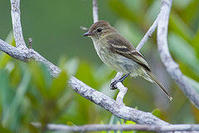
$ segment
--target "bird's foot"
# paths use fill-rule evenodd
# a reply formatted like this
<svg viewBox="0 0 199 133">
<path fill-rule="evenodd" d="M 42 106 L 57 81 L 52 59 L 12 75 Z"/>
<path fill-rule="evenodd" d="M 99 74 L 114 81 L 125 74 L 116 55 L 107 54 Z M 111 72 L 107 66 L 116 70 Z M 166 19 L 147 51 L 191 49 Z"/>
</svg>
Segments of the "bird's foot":
<svg viewBox="0 0 199 133">
<path fill-rule="evenodd" d="M 111 82 L 110 87 L 111 91 L 112 90 L 118 89 L 117 88 L 116 84 L 121 81 L 117 80 L 113 80 L 115 81 Z"/>
<path fill-rule="evenodd" d="M 123 83 L 122 82 L 131 74 L 129 73 L 127 74 L 126 74 L 120 78 L 115 80 L 111 82 L 110 87 L 111 91 L 112 90 L 118 89 L 117 88 L 116 84 L 119 82 Z"/>
</svg>

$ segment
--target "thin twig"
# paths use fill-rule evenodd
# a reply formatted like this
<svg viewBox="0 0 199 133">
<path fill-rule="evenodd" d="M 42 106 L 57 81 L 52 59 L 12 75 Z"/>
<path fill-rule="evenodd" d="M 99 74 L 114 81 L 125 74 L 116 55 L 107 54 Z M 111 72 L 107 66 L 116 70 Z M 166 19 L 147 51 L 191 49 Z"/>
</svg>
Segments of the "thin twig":
<svg viewBox="0 0 199 133">
<path fill-rule="evenodd" d="M 160 126 L 150 125 L 141 125 L 137 124 L 133 125 L 128 125 L 124 124 L 118 125 L 112 125 L 98 124 L 94 124 L 79 126 L 71 126 L 59 124 L 47 124 L 46 128 L 50 131 L 65 131 L 70 132 L 68 131 L 76 132 L 80 132 L 97 131 L 133 131 L 131 130 L 140 131 L 149 131 L 160 132 L 177 131 L 199 131 L 199 124 L 185 124 L 167 125 Z M 39 123 L 32 123 L 32 125 L 38 128 L 42 127 L 41 126 L 41 124 Z"/>
<path fill-rule="evenodd" d="M 88 28 L 83 26 L 80 26 L 80 29 L 84 31 L 88 31 Z"/>
<path fill-rule="evenodd" d="M 180 87 L 184 93 L 192 102 L 199 110 L 199 95 L 197 91 L 189 84 L 185 77 L 180 70 L 178 65 L 172 58 L 169 51 L 168 46 L 167 36 L 168 34 L 168 27 L 169 15 L 172 2 L 172 0 L 162 0 L 161 15 L 158 23 L 157 36 L 157 40 L 158 48 L 160 55 L 162 61 L 166 68 L 166 69 L 170 75 L 176 82 Z"/>
<path fill-rule="evenodd" d="M 98 9 L 97 0 L 93 0 L 93 21 L 94 23 L 98 21 L 99 20 L 98 17 Z"/>
<path fill-rule="evenodd" d="M 32 49 L 32 38 L 28 38 L 28 48 L 31 49 Z"/>
<path fill-rule="evenodd" d="M 148 39 L 152 34 L 155 30 L 157 26 L 160 15 L 161 14 L 159 14 L 149 29 L 144 36 L 140 42 L 137 46 L 137 48 L 136 46 L 137 51 L 141 51 L 140 50 L 144 45 L 147 41 Z"/>
</svg>

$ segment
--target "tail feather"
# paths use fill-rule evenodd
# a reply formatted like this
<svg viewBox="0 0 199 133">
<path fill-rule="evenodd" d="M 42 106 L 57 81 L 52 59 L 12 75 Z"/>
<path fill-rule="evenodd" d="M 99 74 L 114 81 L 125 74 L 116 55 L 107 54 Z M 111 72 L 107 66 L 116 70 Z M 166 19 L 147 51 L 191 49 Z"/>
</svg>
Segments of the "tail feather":
<svg viewBox="0 0 199 133">
<path fill-rule="evenodd" d="M 167 96 L 170 101 L 172 101 L 173 98 L 170 96 L 166 89 L 156 78 L 152 73 L 148 71 L 147 73 L 150 77 L 161 89 Z"/>
</svg>

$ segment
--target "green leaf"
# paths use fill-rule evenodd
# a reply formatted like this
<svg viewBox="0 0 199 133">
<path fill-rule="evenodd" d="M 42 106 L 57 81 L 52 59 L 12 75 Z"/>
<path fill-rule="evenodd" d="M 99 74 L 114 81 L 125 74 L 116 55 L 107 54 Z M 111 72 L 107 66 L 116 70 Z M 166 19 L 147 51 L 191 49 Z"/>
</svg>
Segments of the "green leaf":
<svg viewBox="0 0 199 133">
<path fill-rule="evenodd" d="M 181 36 L 183 36 L 181 37 L 190 43 L 192 40 L 192 36 L 194 36 L 194 33 L 190 29 L 177 14 L 173 13 L 172 12 L 169 22 L 170 22 L 169 25 L 173 31 Z"/>
<path fill-rule="evenodd" d="M 127 20 L 129 20 L 133 22 L 135 22 L 139 24 L 143 22 L 140 21 L 142 20 L 140 15 L 139 14 L 138 16 L 139 12 L 136 12 L 136 13 L 131 10 L 131 8 L 127 7 L 127 6 L 123 1 L 119 0 L 109 0 L 109 5 L 112 10 L 118 15 L 123 18 Z"/>
<path fill-rule="evenodd" d="M 0 124 L 0 132 L 3 133 L 12 133 L 9 129 L 5 128 Z"/>
<path fill-rule="evenodd" d="M 0 56 L 0 69 L 5 68 L 5 67 L 10 60 L 12 58 L 10 56 L 4 53 L 1 55 Z"/>
<path fill-rule="evenodd" d="M 89 63 L 85 62 L 81 62 L 77 71 L 76 76 L 77 78 L 81 80 L 85 83 L 97 89 L 99 86 L 98 82 L 95 80 L 93 72 L 94 72 L 94 69 L 93 68 Z"/>
<path fill-rule="evenodd" d="M 11 33 L 10 31 L 5 41 L 11 45 L 13 46 L 17 46 L 16 45 L 14 37 L 12 30 Z"/>
<path fill-rule="evenodd" d="M 49 96 L 54 99 L 54 98 L 58 97 L 62 94 L 64 89 L 66 88 L 67 82 L 68 77 L 65 71 L 61 71 L 59 75 L 57 76 L 59 77 L 54 78 L 52 81 L 52 85 L 49 91 Z"/>
<path fill-rule="evenodd" d="M 198 11 L 199 1 L 197 0 L 191 0 L 190 2 L 186 7 L 181 14 L 182 17 L 183 15 L 183 20 L 185 20 L 190 26 L 190 28 L 191 26 L 193 30 L 197 27 L 198 23 L 198 19 L 197 21 L 198 15 Z M 181 0 L 179 1 L 182 2 Z"/>
<path fill-rule="evenodd" d="M 136 122 L 130 121 L 128 120 L 124 123 L 127 124 L 136 124 Z"/>
<path fill-rule="evenodd" d="M 3 110 L 2 116 L 5 116 L 6 112 L 7 112 L 10 105 L 12 101 L 13 97 L 13 92 L 10 86 L 9 87 L 9 83 L 8 72 L 7 72 L 4 70 L 0 70 L 0 95 L 1 101 L 0 99 L 2 107 L 2 112 Z"/>
<path fill-rule="evenodd" d="M 186 1 L 179 0 L 175 0 L 174 3 L 175 6 L 179 8 L 184 8 L 188 6 L 188 4 L 193 0 L 184 0 Z"/>
<path fill-rule="evenodd" d="M 22 80 L 19 86 L 16 91 L 16 93 L 12 101 L 12 102 L 9 107 L 3 118 L 2 122 L 6 127 L 11 126 L 12 129 L 15 129 L 17 124 L 19 124 L 18 121 L 18 117 L 17 113 L 19 108 L 22 103 L 22 102 L 24 99 L 25 94 L 28 88 L 28 87 L 30 80 L 30 76 L 31 78 L 30 74 L 27 69 L 26 69 Z"/>
<path fill-rule="evenodd" d="M 197 32 L 192 41 L 192 44 L 194 48 L 197 53 L 197 57 L 199 57 L 199 44 L 198 46 L 199 42 L 199 27 L 197 31 Z"/>
<path fill-rule="evenodd" d="M 69 93 L 71 92 L 66 91 L 65 92 L 58 100 L 57 105 L 60 110 L 62 110 L 66 108 L 67 106 L 68 108 L 68 106 L 72 101 L 74 97 L 73 94 Z"/>
<path fill-rule="evenodd" d="M 1 53 L 3 54 L 0 54 L 0 69 L 2 68 L 6 68 L 5 67 L 11 59 L 11 57 L 5 53 Z M 12 32 L 10 32 L 7 37 L 5 41 L 11 45 L 13 46 L 17 45 L 15 43 L 14 37 Z"/>
<path fill-rule="evenodd" d="M 30 65 L 30 67 L 29 67 L 32 74 L 33 81 L 36 86 L 36 87 L 39 91 L 41 95 L 45 98 L 49 97 L 48 96 L 48 89 L 49 89 L 51 84 L 51 80 L 52 80 L 49 72 L 47 68 L 44 64 L 39 64 L 35 62 L 31 62 Z"/>
<path fill-rule="evenodd" d="M 157 108 L 153 110 L 152 113 L 154 115 L 159 118 L 161 117 L 161 111 Z"/>
<path fill-rule="evenodd" d="M 10 84 L 13 86 L 18 86 L 18 85 L 22 79 L 22 74 L 24 70 L 24 67 L 23 68 L 17 63 L 13 63 L 13 68 L 11 72 L 10 70 L 10 75 L 9 76 L 10 80 Z M 25 66 L 27 65 L 23 63 L 24 66 Z"/>
<path fill-rule="evenodd" d="M 178 61 L 182 62 L 190 67 L 194 73 L 195 72 L 199 77 L 199 59 L 197 59 L 196 54 L 194 50 L 184 39 L 177 35 L 173 33 L 170 33 L 169 36 L 169 48 L 172 53 L 177 59 Z"/>
</svg>

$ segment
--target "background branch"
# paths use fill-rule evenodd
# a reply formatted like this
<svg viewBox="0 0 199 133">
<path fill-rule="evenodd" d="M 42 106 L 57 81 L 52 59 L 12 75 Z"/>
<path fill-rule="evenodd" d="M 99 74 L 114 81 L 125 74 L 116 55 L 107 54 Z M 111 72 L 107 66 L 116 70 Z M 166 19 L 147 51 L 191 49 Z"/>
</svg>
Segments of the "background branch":
<svg viewBox="0 0 199 133">
<path fill-rule="evenodd" d="M 137 51 L 141 51 L 140 50 L 144 45 L 147 41 L 149 37 L 151 37 L 152 34 L 155 30 L 158 24 L 159 19 L 160 17 L 160 13 L 155 20 L 152 25 L 146 33 L 140 42 L 137 46 L 137 48 L 136 46 Z"/>
<path fill-rule="evenodd" d="M 172 2 L 172 0 L 162 0 L 162 4 L 160 14 L 161 12 L 160 18 L 158 22 L 157 35 L 157 40 L 158 48 L 160 55 L 162 61 L 166 68 L 166 69 L 170 75 L 176 82 L 184 93 L 192 102 L 199 110 L 199 95 L 196 91 L 188 82 L 185 77 L 180 70 L 178 65 L 172 58 L 169 52 L 168 47 L 167 37 L 168 33 L 168 23 L 170 10 Z"/>
<path fill-rule="evenodd" d="M 98 7 L 97 0 L 93 0 L 93 21 L 94 23 L 98 21 L 99 20 L 98 15 Z"/>
<path fill-rule="evenodd" d="M 113 125 L 95 124 L 79 126 L 70 126 L 58 124 L 48 124 L 46 128 L 50 131 L 68 131 L 77 132 L 94 131 L 118 131 L 116 130 L 125 131 L 133 131 L 131 130 L 140 131 L 149 131 L 160 132 L 177 131 L 199 131 L 199 125 L 197 124 L 180 124 L 164 126 L 144 125 L 134 124 L 136 125 L 128 125 L 124 124 L 118 125 Z M 42 126 L 38 123 L 32 123 L 34 126 L 39 128 Z"/>
</svg>

